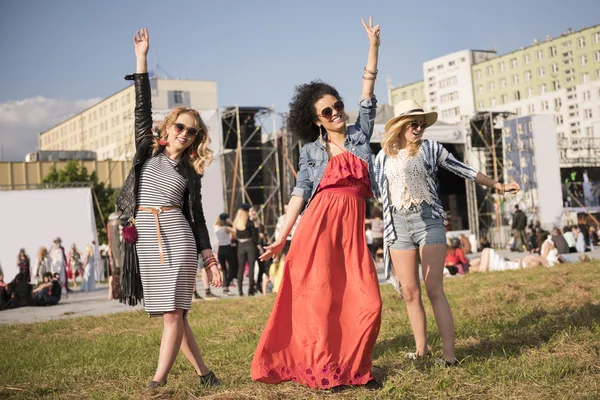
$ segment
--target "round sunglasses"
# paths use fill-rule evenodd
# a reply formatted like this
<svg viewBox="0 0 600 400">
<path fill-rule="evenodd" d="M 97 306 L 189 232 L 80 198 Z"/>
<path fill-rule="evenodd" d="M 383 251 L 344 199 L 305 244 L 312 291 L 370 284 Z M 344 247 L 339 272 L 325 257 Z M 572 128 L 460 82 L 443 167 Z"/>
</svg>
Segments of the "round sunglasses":
<svg viewBox="0 0 600 400">
<path fill-rule="evenodd" d="M 330 119 L 333 115 L 333 111 L 340 112 L 344 110 L 344 104 L 340 99 L 333 104 L 333 109 L 332 107 L 328 107 L 324 108 L 318 116 L 322 116 L 323 118 Z"/>
<path fill-rule="evenodd" d="M 409 122 L 411 129 L 415 130 L 419 128 L 420 126 L 421 130 L 422 130 L 426 129 L 427 125 L 427 123 L 425 122 L 424 122 L 413 121 Z"/>
<path fill-rule="evenodd" d="M 184 131 L 186 131 L 188 135 L 194 137 L 198 134 L 198 130 L 195 128 L 191 127 L 187 127 L 183 124 L 179 123 L 176 123 L 173 125 L 177 134 L 181 134 Z"/>
</svg>

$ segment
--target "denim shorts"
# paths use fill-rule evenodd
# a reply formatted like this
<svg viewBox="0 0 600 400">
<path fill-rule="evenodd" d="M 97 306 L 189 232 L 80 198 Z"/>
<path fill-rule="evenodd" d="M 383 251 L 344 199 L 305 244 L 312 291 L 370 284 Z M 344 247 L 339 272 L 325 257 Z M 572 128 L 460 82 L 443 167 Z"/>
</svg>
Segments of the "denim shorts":
<svg viewBox="0 0 600 400">
<path fill-rule="evenodd" d="M 401 209 L 393 209 L 392 212 L 393 225 L 396 233 L 396 239 L 390 246 L 390 250 L 413 250 L 428 245 L 433 245 L 446 244 L 446 231 L 442 218 L 433 218 L 432 213 L 432 207 L 425 202 L 419 205 Z"/>
</svg>

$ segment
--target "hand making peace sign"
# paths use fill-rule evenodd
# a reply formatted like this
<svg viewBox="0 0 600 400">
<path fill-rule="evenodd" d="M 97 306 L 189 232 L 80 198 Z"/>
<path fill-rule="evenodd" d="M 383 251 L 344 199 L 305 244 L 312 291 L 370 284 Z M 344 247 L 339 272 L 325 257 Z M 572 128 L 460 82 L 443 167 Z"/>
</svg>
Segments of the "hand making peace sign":
<svg viewBox="0 0 600 400">
<path fill-rule="evenodd" d="M 364 19 L 361 19 L 364 28 L 367 34 L 370 44 L 377 47 L 380 45 L 380 27 L 379 25 L 373 26 L 373 19 L 371 15 L 369 18 L 369 23 L 368 27 Z"/>
</svg>

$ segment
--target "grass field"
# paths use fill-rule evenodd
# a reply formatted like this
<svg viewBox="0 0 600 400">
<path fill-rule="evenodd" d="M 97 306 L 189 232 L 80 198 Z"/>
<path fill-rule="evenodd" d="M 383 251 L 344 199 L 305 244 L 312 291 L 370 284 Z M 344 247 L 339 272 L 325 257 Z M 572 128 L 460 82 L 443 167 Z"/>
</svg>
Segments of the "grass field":
<svg viewBox="0 0 600 400">
<path fill-rule="evenodd" d="M 431 361 L 413 362 L 405 359 L 404 354 L 414 348 L 404 304 L 390 285 L 382 285 L 383 319 L 381 332 L 373 355 L 375 376 L 385 384 L 380 392 L 369 392 L 361 388 L 350 389 L 341 393 L 318 392 L 293 383 L 272 386 L 251 382 L 250 365 L 255 347 L 274 301 L 272 296 L 213 302 L 195 302 L 190 315 L 190 321 L 208 364 L 222 380 L 223 386 L 216 389 L 200 388 L 193 369 L 180 354 L 168 380 L 168 385 L 151 396 L 142 389 L 152 376 L 157 361 L 162 321 L 148 318 L 144 312 L 124 313 L 102 317 L 87 317 L 34 324 L 3 326 L 0 332 L 0 399 L 58 398 L 63 399 L 167 399 L 333 399 L 398 399 L 451 398 L 488 399 L 600 399 L 600 263 L 586 263 L 538 269 L 471 275 L 446 281 L 446 290 L 456 320 L 457 356 L 463 360 L 459 368 L 446 369 L 433 366 Z M 429 303 L 426 302 L 430 342 L 437 355 L 441 355 L 441 345 Z"/>
</svg>

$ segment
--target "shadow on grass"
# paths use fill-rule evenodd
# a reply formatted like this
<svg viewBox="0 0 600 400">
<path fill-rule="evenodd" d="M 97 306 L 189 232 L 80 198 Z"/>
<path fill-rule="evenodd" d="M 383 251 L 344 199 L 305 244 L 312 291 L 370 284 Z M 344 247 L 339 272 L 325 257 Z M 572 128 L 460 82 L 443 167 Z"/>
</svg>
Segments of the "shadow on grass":
<svg viewBox="0 0 600 400">
<path fill-rule="evenodd" d="M 530 312 L 513 323 L 508 323 L 502 328 L 502 332 L 496 339 L 480 339 L 479 343 L 463 347 L 459 350 L 461 358 L 469 357 L 476 359 L 486 358 L 497 355 L 512 356 L 519 355 L 525 350 L 541 347 L 557 335 L 563 332 L 569 333 L 572 329 L 589 328 L 600 322 L 600 305 L 587 303 L 579 307 L 564 307 L 558 310 L 549 311 L 538 308 Z"/>
</svg>

